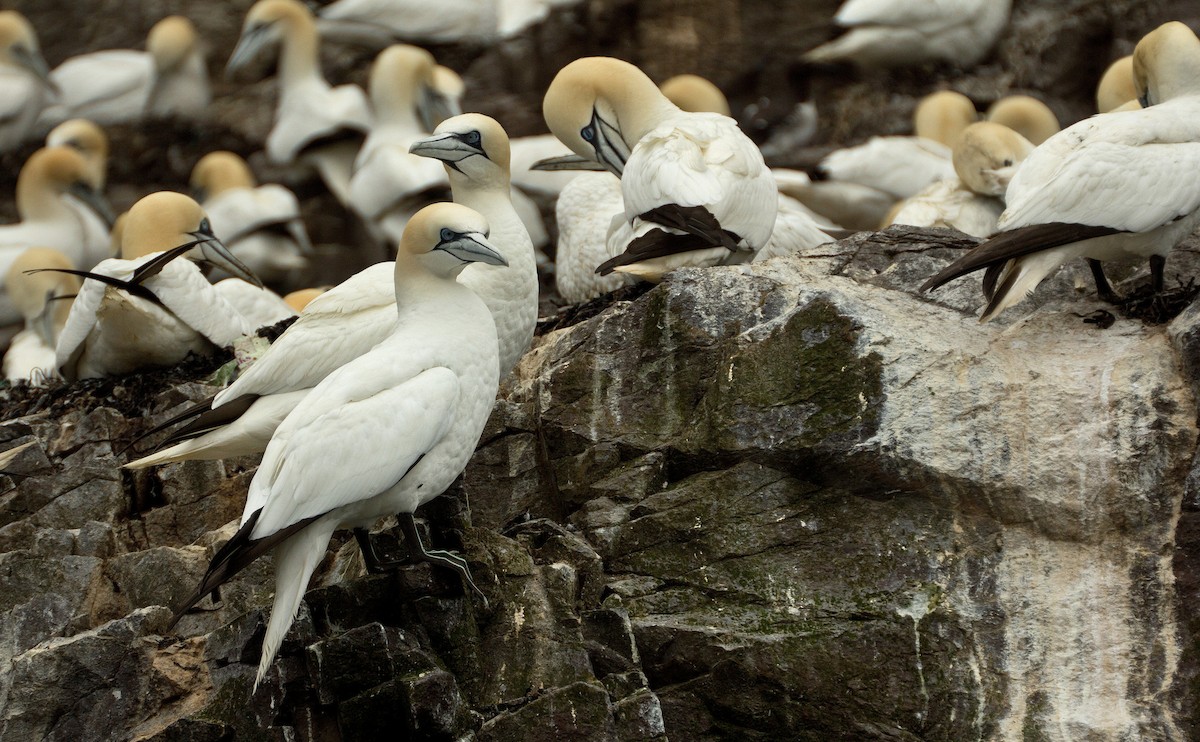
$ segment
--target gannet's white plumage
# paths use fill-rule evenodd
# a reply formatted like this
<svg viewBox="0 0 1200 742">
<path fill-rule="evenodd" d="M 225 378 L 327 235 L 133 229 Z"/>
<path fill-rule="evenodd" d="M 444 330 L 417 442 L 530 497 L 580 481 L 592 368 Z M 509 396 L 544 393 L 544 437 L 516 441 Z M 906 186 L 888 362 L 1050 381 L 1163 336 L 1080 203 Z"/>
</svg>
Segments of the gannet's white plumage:
<svg viewBox="0 0 1200 742">
<path fill-rule="evenodd" d="M 398 312 L 387 338 L 371 351 L 327 376 L 278 428 L 251 483 L 240 530 L 215 556 L 201 585 L 177 616 L 268 549 L 273 547 L 277 589 L 264 641 L 256 683 L 264 677 L 299 605 L 308 581 L 336 528 L 368 527 L 385 514 L 411 514 L 418 506 L 440 495 L 465 467 L 480 437 L 498 390 L 497 334 L 489 311 L 472 291 L 453 278 L 469 261 L 503 262 L 484 236 L 489 226 L 479 214 L 457 204 L 434 204 L 414 216 L 400 246 L 394 278 Z"/>
<path fill-rule="evenodd" d="M 445 0 L 436 4 L 421 0 L 338 0 L 321 8 L 319 25 L 322 35 L 332 40 L 364 44 L 381 48 L 396 41 L 429 42 L 483 41 L 493 38 L 498 27 L 497 10 L 494 2 L 475 0 Z"/>
<path fill-rule="evenodd" d="M 13 339 L 3 359 L 4 378 L 39 383 L 58 375 L 55 368 L 55 345 L 69 314 L 72 298 L 79 291 L 80 281 L 76 276 L 55 271 L 42 271 L 41 269 L 70 269 L 74 267 L 70 260 L 59 251 L 48 248 L 33 247 L 23 251 L 10 266 L 4 282 L 5 290 L 24 318 L 25 326 Z"/>
<path fill-rule="evenodd" d="M 95 193 L 102 193 L 105 185 L 109 147 L 108 138 L 102 129 L 92 122 L 85 119 L 71 119 L 60 124 L 50 131 L 45 142 L 47 147 L 68 147 L 76 151 L 83 157 L 86 167 L 88 184 Z M 111 257 L 111 213 L 106 206 L 101 209 L 95 199 L 87 201 L 69 192 L 63 195 L 64 202 L 76 213 L 84 232 L 84 256 L 79 267 L 89 268 L 107 257 Z"/>
<path fill-rule="evenodd" d="M 227 65 L 227 71 L 235 71 L 256 57 L 264 47 L 279 43 L 279 97 L 274 124 L 266 143 L 267 156 L 275 164 L 287 164 L 302 159 L 314 165 L 331 192 L 345 205 L 349 204 L 349 186 L 354 160 L 362 138 L 370 130 L 371 114 L 364 92 L 355 85 L 329 86 L 319 67 L 319 39 L 312 14 L 299 0 L 259 0 L 247 13 L 240 39 Z"/>
<path fill-rule="evenodd" d="M 802 254 L 806 251 L 821 245 L 836 242 L 835 238 L 823 232 L 804 205 L 796 200 L 781 193 L 778 198 L 778 213 L 771 237 L 767 244 L 755 254 L 752 262 L 759 262 L 784 255 Z"/>
<path fill-rule="evenodd" d="M 1008 127 L 1036 146 L 1061 130 L 1061 126 L 1055 114 L 1041 101 L 1033 97 L 1024 95 L 1011 95 L 997 100 L 987 111 L 985 120 Z"/>
<path fill-rule="evenodd" d="M 1096 261 L 1149 257 L 1156 289 L 1162 289 L 1162 270 L 1168 251 L 1200 224 L 1200 191 L 1194 174 L 1200 166 L 1200 41 L 1184 24 L 1173 22 L 1159 27 L 1141 40 L 1134 53 L 1135 78 L 1151 107 L 1092 117 L 1067 128 L 1035 149 L 1015 175 L 1007 191 L 1008 207 L 998 222 L 1001 232 L 929 280 L 922 288 L 931 289 L 964 274 L 986 267 L 985 292 L 990 301 L 980 320 L 987 320 L 1027 296 L 1043 278 L 1065 262 L 1082 256 Z M 1097 272 L 1097 283 L 1102 295 L 1112 291 Z"/>
<path fill-rule="evenodd" d="M 191 174 L 190 185 L 199 196 L 216 235 L 232 253 L 264 281 L 273 284 L 292 282 L 307 268 L 312 249 L 300 212 L 299 204 L 294 194 L 284 186 L 276 184 L 258 185 L 249 167 L 242 158 L 231 152 L 219 151 L 207 154 L 197 162 Z"/>
<path fill-rule="evenodd" d="M 953 176 L 952 145 L 962 131 L 977 119 L 974 106 L 968 98 L 952 91 L 940 91 L 927 96 L 920 101 L 913 114 L 914 136 L 895 136 L 873 137 L 864 144 L 834 151 L 820 163 L 819 169 L 829 180 L 855 183 L 876 189 L 896 199 L 912 196 L 930 184 Z"/>
<path fill-rule="evenodd" d="M 835 14 L 834 23 L 846 30 L 842 36 L 805 54 L 804 60 L 816 63 L 846 62 L 865 68 L 913 66 L 935 61 L 944 61 L 963 69 L 971 68 L 988 54 L 1008 21 L 1012 0 L 846 0 Z"/>
<path fill-rule="evenodd" d="M 633 277 L 616 271 L 603 277 L 595 272 L 597 266 L 615 256 L 609 249 L 608 234 L 615 220 L 624 226 L 624 207 L 620 180 L 610 172 L 577 173 L 562 190 L 556 203 L 558 234 L 555 263 L 555 278 L 558 294 L 569 303 L 580 303 L 633 283 Z"/>
<path fill-rule="evenodd" d="M 33 246 L 51 247 L 64 253 L 76 267 L 88 267 L 92 253 L 88 250 L 88 236 L 84 225 L 75 209 L 66 200 L 67 194 L 73 194 L 87 203 L 102 207 L 99 197 L 89 186 L 86 163 L 78 153 L 66 147 L 43 148 L 35 153 L 23 165 L 17 184 L 16 203 L 21 222 L 0 227 L 0 272 L 6 273 L 13 260 L 26 248 Z M 11 323 L 20 319 L 20 315 L 5 294 L 0 294 L 0 323 Z"/>
<path fill-rule="evenodd" d="M 216 291 L 245 319 L 251 329 L 269 327 L 285 319 L 297 316 L 297 312 L 278 295 L 267 288 L 256 286 L 240 278 L 230 277 L 217 282 L 213 285 Z"/>
<path fill-rule="evenodd" d="M 1133 56 L 1129 55 L 1113 62 L 1107 69 L 1098 84 L 1096 95 L 1096 105 L 1099 113 L 1107 113 L 1137 100 L 1138 95 L 1133 78 Z"/>
<path fill-rule="evenodd" d="M 551 131 L 577 155 L 599 162 L 621 179 L 626 221 L 633 227 L 633 238 L 624 253 L 599 267 L 603 273 L 618 269 L 652 280 L 680 265 L 712 265 L 727 259 L 732 251 L 755 251 L 767 243 L 777 210 L 777 189 L 759 151 L 730 118 L 718 114 L 684 112 L 668 100 L 642 71 L 631 64 L 607 57 L 577 59 L 559 71 L 544 97 L 543 112 Z"/>
<path fill-rule="evenodd" d="M 142 120 L 145 116 L 192 115 L 203 113 L 211 100 L 206 64 L 193 25 L 186 17 L 170 16 L 159 21 L 147 35 L 147 51 L 123 49 L 94 52 L 69 58 L 51 72 L 50 77 L 61 92 L 55 103 L 46 107 L 39 121 L 45 125 L 53 125 L 70 118 L 85 118 L 103 125 Z"/>
<path fill-rule="evenodd" d="M 410 216 L 442 194 L 434 192 L 447 187 L 447 179 L 440 163 L 410 154 L 409 147 L 415 141 L 428 134 L 421 121 L 421 107 L 431 99 L 435 63 L 432 55 L 419 47 L 397 44 L 386 49 L 378 55 L 371 69 L 370 88 L 375 118 L 370 134 L 356 158 L 350 191 L 353 207 L 360 215 L 376 224 L 393 243 L 398 241 Z"/>
<path fill-rule="evenodd" d="M 25 17 L 16 11 L 0 11 L 0 153 L 14 149 L 33 133 L 40 113 L 53 96 L 54 86 L 50 80 L 48 67 L 41 53 L 37 37 L 32 26 Z"/>
<path fill-rule="evenodd" d="M 148 367 L 170 365 L 180 362 L 189 353 L 206 353 L 214 346 L 228 346 L 254 328 L 219 294 L 192 262 L 176 257 L 198 243 L 204 246 L 204 256 L 238 271 L 238 267 L 211 232 L 202 209 L 191 198 L 172 192 L 157 192 L 142 199 L 130 209 L 122 241 L 122 258 L 108 259 L 95 266 L 79 292 L 56 348 L 56 365 L 66 380 L 121 375 Z"/>
<path fill-rule="evenodd" d="M 283 296 L 283 300 L 291 309 L 297 313 L 302 312 L 312 300 L 324 293 L 330 288 L 328 287 L 310 287 L 312 288 L 299 289 L 291 292 Z"/>
<path fill-rule="evenodd" d="M 494 119 L 480 114 L 468 113 L 448 119 L 440 124 L 432 136 L 419 140 L 412 145 L 412 153 L 444 162 L 455 201 L 484 215 L 491 226 L 490 240 L 505 258 L 506 266 L 475 264 L 464 269 L 458 280 L 472 289 L 485 302 L 492 314 L 498 335 L 500 375 L 504 379 L 530 346 L 537 320 L 539 284 L 532 242 L 524 224 L 512 204 L 509 174 L 509 142 L 506 132 Z"/>
<path fill-rule="evenodd" d="M 998 123 L 978 122 L 965 129 L 955 147 L 953 160 L 957 176 L 934 184 L 907 200 L 891 219 L 889 223 L 928 227 L 950 227 L 977 237 L 988 237 L 996 232 L 998 219 L 1004 208 L 1003 196 L 1019 165 L 1034 150 L 1034 145 L 1019 133 Z"/>
</svg>

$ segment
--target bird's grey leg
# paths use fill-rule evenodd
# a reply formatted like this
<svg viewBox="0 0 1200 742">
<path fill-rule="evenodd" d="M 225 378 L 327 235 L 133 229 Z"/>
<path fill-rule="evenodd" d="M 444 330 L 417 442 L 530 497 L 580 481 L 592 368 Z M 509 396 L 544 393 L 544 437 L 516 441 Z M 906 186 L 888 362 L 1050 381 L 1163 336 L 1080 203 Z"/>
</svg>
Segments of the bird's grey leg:
<svg viewBox="0 0 1200 742">
<path fill-rule="evenodd" d="M 1110 303 L 1116 304 L 1121 302 L 1121 298 L 1113 289 L 1107 279 L 1100 261 L 1088 257 L 1087 262 L 1092 273 L 1097 290 L 1098 296 L 1101 300 Z"/>
<path fill-rule="evenodd" d="M 1164 291 L 1165 285 L 1165 257 L 1157 255 L 1150 256 L 1150 263 L 1152 279 L 1152 289 L 1155 294 L 1160 294 Z"/>
<path fill-rule="evenodd" d="M 488 600 L 472 579 L 466 560 L 459 555 L 446 551 L 426 551 L 416 527 L 415 520 L 412 513 L 398 513 L 397 518 L 404 531 L 413 561 L 425 561 L 445 567 L 457 572 L 466 584 L 483 599 L 484 607 L 488 606 Z"/>
<path fill-rule="evenodd" d="M 378 555 L 368 530 L 364 528 L 354 528 L 353 532 L 363 557 L 367 572 L 371 574 L 379 574 L 393 570 L 406 562 L 399 560 L 384 560 Z"/>
</svg>

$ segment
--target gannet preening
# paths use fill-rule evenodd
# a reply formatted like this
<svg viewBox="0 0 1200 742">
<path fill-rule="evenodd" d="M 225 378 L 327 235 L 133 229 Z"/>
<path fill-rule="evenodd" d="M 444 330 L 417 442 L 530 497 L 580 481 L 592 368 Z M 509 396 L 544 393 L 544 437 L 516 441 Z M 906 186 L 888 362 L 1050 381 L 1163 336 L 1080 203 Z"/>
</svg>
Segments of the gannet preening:
<svg viewBox="0 0 1200 742">
<path fill-rule="evenodd" d="M 692 74 L 681 74 L 668 79 L 660 85 L 660 90 L 668 99 L 682 110 L 689 112 L 711 112 L 731 116 L 731 111 L 727 98 L 715 84 L 703 77 Z"/>
<path fill-rule="evenodd" d="M 58 91 L 51 79 L 49 69 L 41 53 L 36 33 L 26 18 L 15 10 L 0 11 L 0 152 L 14 149 L 33 133 L 39 116 L 45 106 Z"/>
<path fill-rule="evenodd" d="M 555 262 L 555 279 L 557 291 L 563 299 L 572 304 L 580 303 L 634 283 L 633 277 L 620 272 L 598 275 L 595 268 L 615 256 L 609 249 L 608 233 L 615 221 L 625 226 L 624 207 L 620 179 L 606 171 L 578 173 L 562 190 L 556 202 L 558 233 Z"/>
<path fill-rule="evenodd" d="M 257 280 L 217 241 L 199 204 L 182 194 L 164 191 L 145 196 L 130 209 L 124 229 L 121 258 L 104 260 L 89 272 L 75 272 L 85 278 L 56 347 L 56 367 L 67 381 L 127 374 L 144 368 L 177 364 L 190 353 L 205 354 L 215 347 L 227 346 L 254 329 L 204 277 L 195 263 L 179 258 L 194 247 L 200 247 L 204 258 L 248 280 Z"/>
<path fill-rule="evenodd" d="M 473 265 L 462 271 L 458 280 L 472 289 L 487 304 L 495 322 L 499 345 L 500 378 L 505 378 L 531 344 L 537 319 L 539 286 L 533 244 L 524 224 L 512 203 L 509 175 L 509 139 L 498 121 L 482 114 L 468 113 L 448 119 L 438 126 L 433 135 L 412 143 L 412 153 L 444 162 L 455 202 L 471 208 L 483 215 L 491 226 L 490 240 L 505 258 L 505 266 Z"/>
<path fill-rule="evenodd" d="M 988 110 L 986 116 L 987 121 L 1005 126 L 1019 134 L 1034 145 L 1039 145 L 1051 136 L 1061 130 L 1061 125 L 1054 113 L 1041 101 L 1033 97 L 1024 95 L 1011 95 L 997 100 Z"/>
<path fill-rule="evenodd" d="M 41 124 L 52 125 L 70 118 L 80 117 L 104 125 L 141 120 L 145 117 L 192 116 L 203 113 L 212 99 L 203 52 L 192 23 L 183 16 L 169 16 L 156 23 L 147 36 L 146 51 L 124 49 L 93 52 L 67 59 L 50 73 L 50 78 L 61 92 L 56 102 L 42 111 Z"/>
<path fill-rule="evenodd" d="M 1149 258 L 1155 291 L 1162 290 L 1166 254 L 1200 223 L 1200 189 L 1194 176 L 1200 164 L 1200 41 L 1183 23 L 1171 22 L 1161 26 L 1140 40 L 1134 52 L 1135 80 L 1149 108 L 1091 117 L 1064 130 L 1035 149 L 1017 171 L 1007 190 L 1007 208 L 999 220 L 1000 233 L 941 271 L 921 287 L 927 291 L 965 274 L 988 267 L 984 290 L 989 302 L 980 320 L 985 321 L 1027 296 L 1045 276 L 1070 259 L 1088 257 L 1101 299 L 1115 300 L 1098 261 Z"/>
<path fill-rule="evenodd" d="M 895 136 L 873 137 L 864 144 L 834 151 L 818 165 L 818 172 L 832 181 L 849 182 L 870 187 L 889 195 L 895 200 L 912 196 L 930 184 L 954 176 L 951 146 L 965 128 L 978 119 L 975 109 L 969 98 L 952 91 L 940 91 L 922 98 L 913 113 L 914 136 Z"/>
<path fill-rule="evenodd" d="M 640 69 L 626 62 L 606 57 L 577 59 L 559 71 L 546 93 L 542 112 L 551 131 L 577 155 L 599 162 L 621 179 L 626 221 L 633 227 L 633 237 L 622 254 L 597 267 L 603 275 L 618 269 L 647 280 L 660 280 L 664 272 L 686 265 L 712 265 L 727 259 L 735 251 L 757 251 L 769 240 L 777 208 L 777 189 L 759 151 L 730 118 L 714 113 L 686 113 L 669 101 Z"/>
<path fill-rule="evenodd" d="M 57 375 L 55 368 L 55 345 L 67 319 L 72 301 L 80 286 L 79 277 L 65 273 L 39 269 L 74 269 L 68 257 L 55 249 L 34 247 L 22 251 L 9 268 L 5 280 L 5 291 L 25 319 L 25 327 L 12 340 L 3 360 L 4 376 L 10 380 L 26 380 L 37 384 Z"/>
<path fill-rule="evenodd" d="M 357 528 L 361 543 L 369 538 L 365 530 L 382 517 L 395 513 L 406 528 L 409 545 L 419 558 L 453 569 L 476 591 L 463 557 L 444 552 L 425 552 L 411 516 L 420 505 L 440 495 L 466 466 L 482 433 L 498 389 L 497 336 L 490 312 L 473 292 L 454 278 L 469 262 L 503 265 L 504 260 L 487 239 L 488 225 L 483 216 L 457 204 L 433 204 L 414 215 L 400 245 L 394 271 L 398 313 L 387 338 L 375 348 L 329 375 L 279 426 L 250 485 L 240 530 L 215 554 L 199 587 L 179 608 L 174 620 L 262 554 L 273 549 L 277 587 L 255 682 L 261 683 L 299 606 L 311 574 L 324 555 L 332 533 L 339 528 Z"/>
<path fill-rule="evenodd" d="M 998 123 L 978 122 L 965 129 L 954 148 L 953 162 L 957 176 L 931 185 L 920 193 L 906 200 L 891 218 L 889 223 L 928 227 L 951 227 L 970 235 L 987 238 L 996 232 L 998 220 L 1004 209 L 1003 197 L 1018 167 L 1034 149 L 1034 145 L 1019 133 Z"/>
<path fill-rule="evenodd" d="M 302 159 L 314 166 L 331 192 L 346 206 L 350 205 L 349 187 L 355 156 L 363 138 L 370 129 L 371 115 L 364 92 L 355 85 L 344 85 L 333 88 L 325 81 L 319 66 L 319 39 L 311 12 L 297 0 L 259 0 L 247 13 L 240 39 L 227 65 L 227 73 L 236 72 L 267 47 L 278 44 L 280 94 L 273 127 L 267 139 L 266 152 L 271 162 L 283 165 Z"/>
<path fill-rule="evenodd" d="M 102 193 L 105 185 L 109 147 L 108 137 L 99 126 L 85 119 L 71 119 L 60 124 L 50 131 L 45 142 L 47 147 L 65 146 L 75 150 L 83 157 L 86 167 L 88 184 L 95 193 Z M 62 197 L 76 214 L 84 230 L 85 255 L 79 267 L 89 268 L 107 257 L 112 257 L 110 248 L 113 217 L 106 204 L 102 209 L 98 200 L 85 201 L 70 192 Z"/>
<path fill-rule="evenodd" d="M 74 207 L 65 198 L 72 194 L 86 204 L 100 211 L 108 208 L 102 197 L 90 187 L 86 163 L 78 152 L 64 147 L 38 149 L 25 163 L 17 180 L 16 205 L 21 221 L 16 224 L 0 226 L 0 271 L 6 273 L 13 260 L 27 247 L 42 246 L 54 248 L 65 254 L 76 267 L 90 267 L 93 254 L 89 249 L 87 232 Z M 21 315 L 5 295 L 0 295 L 0 325 L 18 321 Z"/>
<path fill-rule="evenodd" d="M 273 184 L 258 185 L 249 167 L 241 157 L 231 152 L 220 151 L 207 154 L 196 163 L 190 176 L 190 185 L 209 217 L 214 233 L 237 258 L 262 280 L 273 285 L 295 281 L 306 268 L 313 250 L 300 213 L 299 204 L 294 194 L 284 186 Z"/>
<path fill-rule="evenodd" d="M 811 63 L 849 63 L 861 68 L 887 68 L 913 66 L 938 61 L 945 62 L 961 69 L 968 69 L 983 60 L 991 50 L 1008 20 L 1012 0 L 846 0 L 834 16 L 834 23 L 846 31 L 842 36 L 806 53 L 802 59 Z"/>
<path fill-rule="evenodd" d="M 409 153 L 410 144 L 428 134 L 421 122 L 420 109 L 436 95 L 432 89 L 435 63 L 431 53 L 414 46 L 399 44 L 387 48 L 376 57 L 371 70 L 370 89 L 375 118 L 370 134 L 356 157 L 350 191 L 353 207 L 359 214 L 379 227 L 393 245 L 399 240 L 411 215 L 427 204 L 443 197 L 448 179 L 439 163 Z"/>
<path fill-rule="evenodd" d="M 1106 113 L 1131 103 L 1136 103 L 1138 95 L 1133 78 L 1133 56 L 1129 55 L 1118 59 L 1109 66 L 1103 75 L 1098 85 L 1096 93 L 1096 105 L 1099 113 Z"/>
</svg>

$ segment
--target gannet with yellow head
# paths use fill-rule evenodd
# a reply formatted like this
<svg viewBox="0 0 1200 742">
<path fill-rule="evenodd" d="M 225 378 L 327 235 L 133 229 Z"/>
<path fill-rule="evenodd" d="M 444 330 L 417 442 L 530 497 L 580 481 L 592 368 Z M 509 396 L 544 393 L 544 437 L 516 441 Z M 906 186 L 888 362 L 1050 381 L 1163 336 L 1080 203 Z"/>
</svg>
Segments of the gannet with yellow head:
<svg viewBox="0 0 1200 742">
<path fill-rule="evenodd" d="M 59 271 L 73 269 L 70 259 L 59 251 L 49 248 L 33 247 L 23 251 L 9 268 L 4 281 L 5 291 L 24 318 L 25 326 L 12 340 L 3 360 L 3 369 L 5 378 L 40 383 L 57 375 L 55 367 L 55 345 L 68 317 L 73 299 L 80 287 L 79 277 Z"/>
</svg>

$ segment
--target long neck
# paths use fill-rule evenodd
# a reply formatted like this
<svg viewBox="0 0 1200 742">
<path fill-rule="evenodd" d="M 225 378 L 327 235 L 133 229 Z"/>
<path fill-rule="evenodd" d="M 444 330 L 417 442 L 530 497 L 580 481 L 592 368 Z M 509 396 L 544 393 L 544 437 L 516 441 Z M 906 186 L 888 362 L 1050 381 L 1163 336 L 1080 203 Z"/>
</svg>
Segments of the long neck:
<svg viewBox="0 0 1200 742">
<path fill-rule="evenodd" d="M 397 302 L 401 306 L 423 301 L 452 289 L 455 284 L 451 281 L 445 280 L 433 274 L 401 245 L 397 256 L 395 272 L 395 282 Z"/>
<path fill-rule="evenodd" d="M 379 121 L 386 126 L 403 128 L 405 131 L 424 132 L 424 128 L 418 117 L 417 106 L 420 84 L 410 80 L 398 80 L 392 75 L 384 75 L 377 79 L 371 79 L 371 101 Z"/>
<path fill-rule="evenodd" d="M 23 221 L 32 221 L 53 220 L 70 211 L 62 202 L 60 195 L 48 182 L 38 174 L 29 174 L 29 176 L 19 178 L 17 186 L 16 202 L 18 213 Z"/>
<path fill-rule="evenodd" d="M 292 86 L 313 80 L 323 80 L 318 62 L 319 56 L 319 38 L 312 18 L 297 15 L 290 18 L 284 29 L 280 63 L 280 74 L 284 90 Z"/>
<path fill-rule="evenodd" d="M 618 110 L 619 124 L 623 138 L 630 150 L 666 117 L 681 113 L 680 109 L 671 102 L 651 82 L 647 88 L 640 86 L 629 91 L 629 95 Z"/>
<path fill-rule="evenodd" d="M 473 179 L 461 172 L 446 168 L 454 202 L 467 206 L 481 213 L 490 220 L 490 216 L 484 208 L 494 205 L 500 205 L 512 210 L 510 176 L 506 169 L 497 169 L 484 179 Z"/>
</svg>

